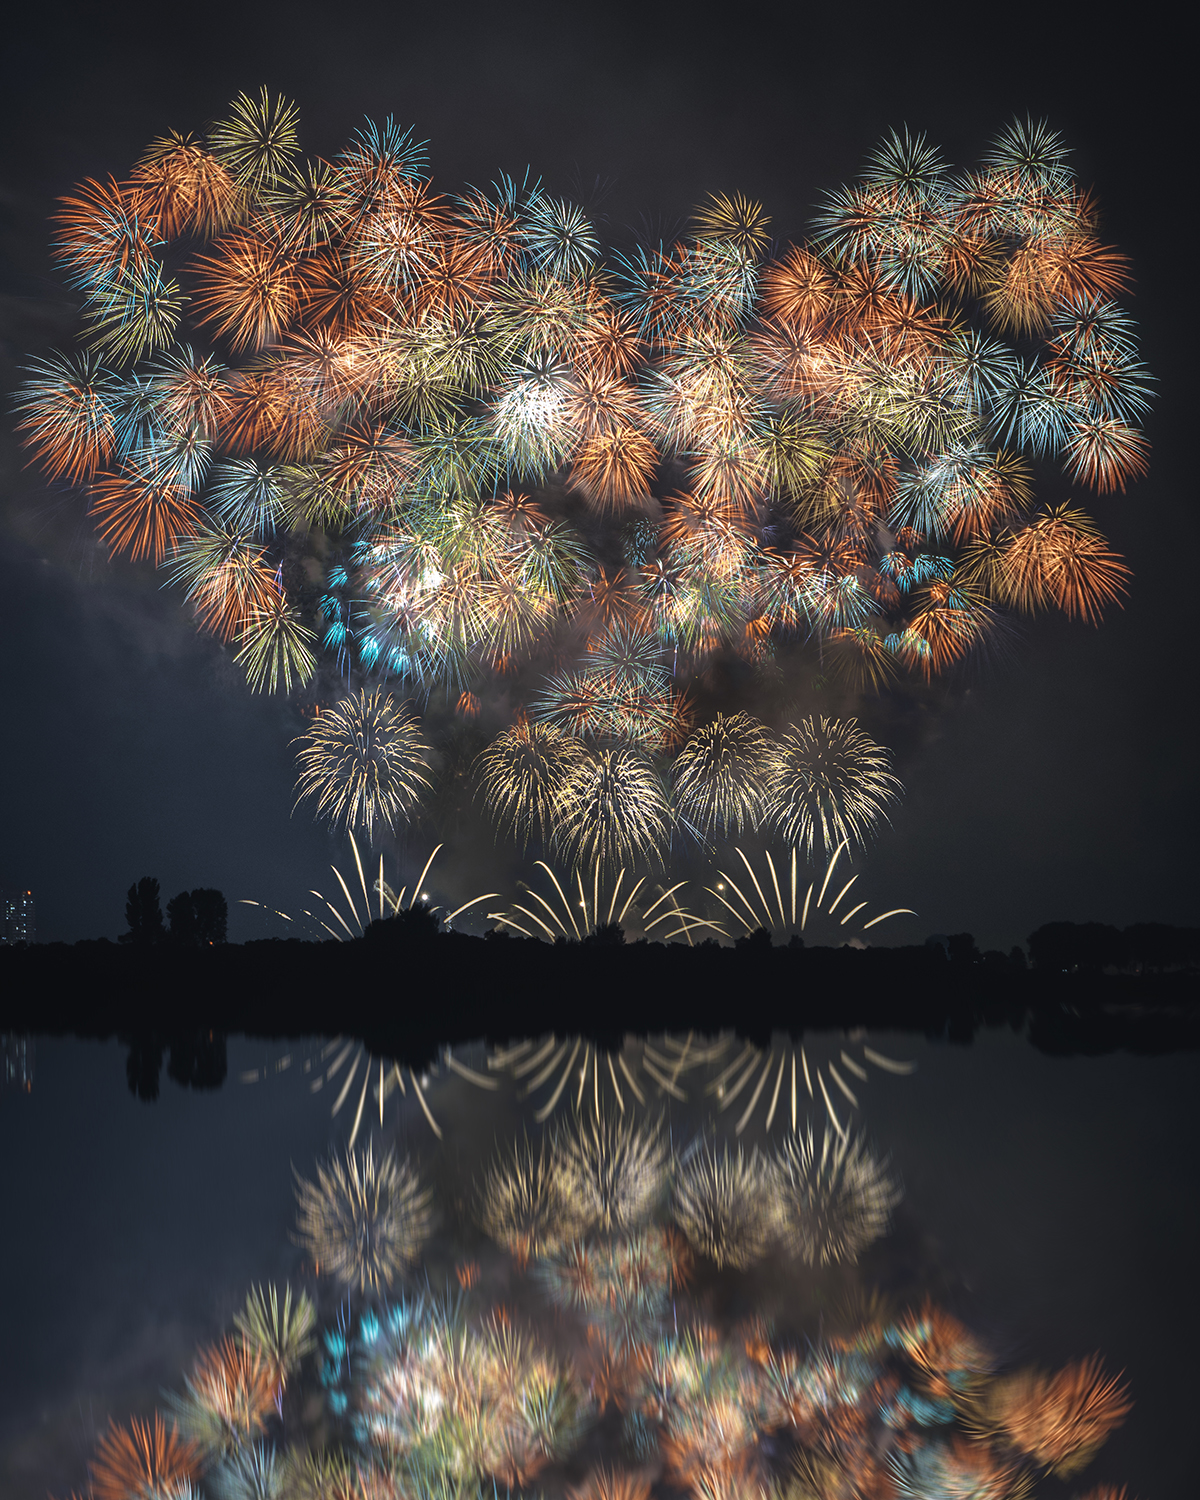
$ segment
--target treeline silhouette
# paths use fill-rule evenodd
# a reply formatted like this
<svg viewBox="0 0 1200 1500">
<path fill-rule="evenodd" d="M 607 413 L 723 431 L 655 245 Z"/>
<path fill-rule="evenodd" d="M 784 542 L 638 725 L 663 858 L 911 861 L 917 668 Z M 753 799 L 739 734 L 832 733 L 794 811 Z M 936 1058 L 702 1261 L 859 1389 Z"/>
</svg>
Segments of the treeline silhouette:
<svg viewBox="0 0 1200 1500">
<path fill-rule="evenodd" d="M 579 1034 L 616 1049 L 626 1034 L 734 1031 L 765 1046 L 772 1032 L 902 1030 L 967 1044 L 981 1027 L 1010 1026 L 1050 1053 L 1161 1052 L 1200 1046 L 1200 931 L 1146 923 L 1121 930 L 1099 924 L 1051 923 L 1032 933 L 1024 950 L 980 952 L 970 933 L 931 937 L 922 946 L 813 948 L 797 936 L 779 944 L 763 929 L 730 945 L 629 942 L 615 923 L 578 941 L 541 942 L 495 929 L 481 938 L 443 929 L 437 916 L 421 905 L 372 924 L 360 939 L 345 942 L 272 939 L 227 944 L 225 899 L 218 890 L 180 892 L 161 913 L 158 882 L 147 877 L 130 888 L 122 939 L 16 948 L 0 952 L 0 1030 L 122 1039 L 129 1045 L 128 1084 L 141 1098 L 156 1098 L 164 1056 L 169 1077 L 186 1087 L 216 1088 L 226 1077 L 225 1038 L 229 1033 L 282 1038 L 322 1035 L 358 1037 L 377 1055 L 424 1067 L 447 1045 L 548 1033 Z"/>
<path fill-rule="evenodd" d="M 219 890 L 205 888 L 180 892 L 167 903 L 167 925 L 164 924 L 158 879 L 144 877 L 128 889 L 125 912 L 127 931 L 119 936 L 118 942 L 143 947 L 163 942 L 187 946 L 226 942 L 228 910 L 225 898 Z"/>
</svg>

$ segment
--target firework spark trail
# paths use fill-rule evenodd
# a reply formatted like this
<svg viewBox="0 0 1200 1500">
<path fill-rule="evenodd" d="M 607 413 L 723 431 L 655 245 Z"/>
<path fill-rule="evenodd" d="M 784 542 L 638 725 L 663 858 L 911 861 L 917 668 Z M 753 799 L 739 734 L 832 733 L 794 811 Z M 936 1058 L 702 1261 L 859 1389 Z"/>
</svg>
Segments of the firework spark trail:
<svg viewBox="0 0 1200 1500">
<path fill-rule="evenodd" d="M 838 916 L 838 910 L 858 880 L 858 873 L 850 877 L 826 904 L 835 869 L 851 841 L 845 836 L 831 852 L 819 890 L 817 880 L 811 881 L 800 903 L 798 877 L 799 870 L 798 851 L 794 846 L 776 862 L 770 850 L 764 851 L 762 879 L 741 847 L 734 850 L 742 864 L 737 880 L 722 868 L 715 872 L 720 879 L 705 888 L 738 923 L 745 935 L 761 929 L 778 936 L 789 933 L 798 938 L 806 932 L 811 919 L 837 917 L 840 929 L 858 919 L 864 932 L 898 915 L 918 915 L 910 908 L 894 908 L 868 917 L 869 900 L 856 901 Z"/>
<path fill-rule="evenodd" d="M 605 783 L 642 775 L 623 757 L 672 753 L 688 738 L 692 683 L 718 663 L 739 660 L 754 673 L 810 650 L 825 673 L 862 691 L 947 670 L 1000 639 L 1006 612 L 1055 608 L 1093 623 L 1126 592 L 1129 571 L 1076 501 L 1039 509 L 1032 467 L 1058 463 L 1074 486 L 1121 491 L 1145 473 L 1149 448 L 1138 426 L 1154 390 L 1121 298 L 1131 282 L 1125 258 L 1099 240 L 1096 204 L 1071 175 L 1063 142 L 1043 124 L 1015 121 L 973 170 L 954 172 L 925 138 L 892 133 L 870 158 L 858 182 L 828 194 L 809 243 L 768 252 L 768 218 L 735 191 L 710 198 L 677 243 L 606 252 L 584 212 L 527 176 L 449 197 L 435 190 L 413 132 L 368 122 L 331 162 L 303 158 L 295 106 L 264 91 L 240 95 L 204 136 L 172 131 L 152 142 L 126 178 L 81 183 L 55 213 L 54 252 L 82 303 L 80 354 L 52 353 L 30 364 L 17 398 L 19 431 L 51 479 L 86 490 L 99 532 L 115 551 L 151 558 L 184 587 L 199 624 L 232 644 L 254 690 L 291 692 L 313 682 L 321 664 L 420 699 L 442 689 L 467 717 L 503 700 L 518 721 L 481 771 L 481 797 L 502 830 L 588 860 L 655 859 L 675 828 L 735 836 L 759 809 L 756 730 L 743 714 L 719 715 L 695 731 L 669 778 L 645 778 L 629 804 Z M 889 797 L 881 781 L 868 807 L 835 808 L 799 776 L 811 756 L 794 725 L 775 754 L 790 838 L 828 847 L 882 815 Z M 557 771 L 521 712 L 577 741 Z M 323 815 L 374 821 L 365 808 L 304 779 Z M 378 817 L 407 816 L 415 785 L 396 802 L 382 794 Z M 592 808 L 565 818 L 556 785 L 565 777 L 575 802 Z M 347 716 L 373 686 L 328 711 Z"/>
</svg>

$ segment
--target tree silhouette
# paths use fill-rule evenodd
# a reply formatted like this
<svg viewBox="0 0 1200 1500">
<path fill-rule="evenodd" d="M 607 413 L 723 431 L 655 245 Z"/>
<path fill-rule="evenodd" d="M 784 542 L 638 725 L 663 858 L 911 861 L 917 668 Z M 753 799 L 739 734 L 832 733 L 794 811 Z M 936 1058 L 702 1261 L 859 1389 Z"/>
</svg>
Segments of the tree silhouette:
<svg viewBox="0 0 1200 1500">
<path fill-rule="evenodd" d="M 228 913 L 226 900 L 220 890 L 209 888 L 199 888 L 190 893 L 195 923 L 195 941 L 201 944 L 216 944 L 226 942 L 227 919 Z"/>
<path fill-rule="evenodd" d="M 226 942 L 227 916 L 227 903 L 221 891 L 209 888 L 199 888 L 190 892 L 182 891 L 168 903 L 169 935 L 171 943 L 189 945 L 208 945 Z"/>
<path fill-rule="evenodd" d="M 144 877 L 128 889 L 125 913 L 129 931 L 120 935 L 119 941 L 142 946 L 153 944 L 162 940 L 165 934 L 162 911 L 160 905 L 160 889 L 158 880 L 150 877 Z"/>
<path fill-rule="evenodd" d="M 197 925 L 195 905 L 192 893 L 183 890 L 167 903 L 166 913 L 169 925 L 169 938 L 172 943 L 194 945 L 197 940 Z"/>
</svg>

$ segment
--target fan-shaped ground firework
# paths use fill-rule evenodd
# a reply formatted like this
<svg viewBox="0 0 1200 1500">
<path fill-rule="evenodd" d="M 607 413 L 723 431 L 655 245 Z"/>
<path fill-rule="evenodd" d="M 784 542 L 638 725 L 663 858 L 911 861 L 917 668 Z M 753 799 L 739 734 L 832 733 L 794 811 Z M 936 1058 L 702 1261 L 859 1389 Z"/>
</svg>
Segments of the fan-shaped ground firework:
<svg viewBox="0 0 1200 1500">
<path fill-rule="evenodd" d="M 296 1191 L 299 1209 L 297 1240 L 313 1257 L 319 1269 L 328 1271 L 344 1286 L 379 1294 L 416 1260 L 431 1229 L 432 1189 L 423 1189 L 409 1160 L 398 1161 L 390 1149 L 377 1161 L 372 1144 L 360 1155 L 349 1152 L 344 1162 L 334 1159 L 328 1165 L 318 1164 L 316 1184 L 297 1176 Z"/>
<path fill-rule="evenodd" d="M 578 1206 L 568 1191 L 568 1184 L 560 1170 L 558 1154 L 545 1139 L 536 1148 L 526 1139 L 499 1155 L 486 1170 L 477 1193 L 477 1219 L 489 1237 L 509 1251 L 520 1264 L 556 1251 L 582 1227 L 576 1215 Z"/>
<path fill-rule="evenodd" d="M 892 1210 L 901 1197 L 897 1185 L 888 1177 L 882 1163 L 870 1153 L 861 1138 L 826 1131 L 818 1149 L 811 1128 L 790 1138 L 776 1158 L 776 1173 L 785 1242 L 809 1265 L 856 1260 L 863 1250 L 887 1231 Z"/>
<path fill-rule="evenodd" d="M 890 754 L 857 726 L 857 720 L 828 719 L 823 716 L 808 718 L 787 733 L 773 756 L 769 784 L 770 803 L 783 836 L 812 855 L 815 846 L 828 855 L 844 840 L 864 846 L 900 791 L 900 782 L 890 771 Z"/>
<path fill-rule="evenodd" d="M 380 689 L 364 690 L 321 714 L 311 731 L 300 738 L 298 800 L 315 796 L 318 813 L 350 828 L 363 827 L 370 838 L 377 822 L 390 828 L 410 817 L 430 785 L 428 750 L 416 715 Z"/>
<path fill-rule="evenodd" d="M 734 1154 L 726 1147 L 720 1154 L 708 1147 L 698 1151 L 683 1163 L 676 1178 L 672 1209 L 674 1218 L 695 1251 L 721 1266 L 744 1268 L 763 1256 L 778 1236 L 781 1228 L 775 1208 L 775 1175 L 756 1150 L 745 1156 L 740 1148 Z"/>
<path fill-rule="evenodd" d="M 665 1184 L 668 1156 L 660 1127 L 652 1122 L 602 1116 L 598 1118 L 578 1117 L 573 1128 L 556 1138 L 555 1149 L 565 1195 L 581 1224 L 608 1232 L 633 1230 L 646 1222 L 659 1202 Z"/>
<path fill-rule="evenodd" d="M 535 861 L 550 881 L 554 896 L 550 900 L 531 885 L 525 886 L 522 901 L 514 901 L 507 912 L 488 913 L 490 917 L 528 937 L 542 936 L 554 940 L 621 943 L 628 920 L 634 922 L 646 936 L 665 926 L 660 936 L 665 940 L 697 929 L 722 930 L 683 909 L 676 894 L 686 882 L 675 883 L 650 900 L 646 891 L 647 876 L 627 880 L 628 870 L 622 867 L 612 880 L 597 863 L 588 877 L 579 865 L 563 880 L 546 861 Z M 606 1071 L 619 1107 L 623 1109 L 623 1097 L 612 1058 L 586 1044 L 577 1090 L 565 1094 L 566 1077 L 574 1065 L 578 1042 L 552 1088 L 551 1102 L 535 1117 L 541 1122 L 564 1097 L 578 1105 L 587 1087 L 589 1063 L 592 1071 L 591 1090 L 595 1112 L 599 1112 L 600 1070 Z M 618 1054 L 617 1063 L 639 1102 L 644 1102 L 639 1086 L 630 1080 L 628 1065 Z M 562 1060 L 561 1051 L 537 1082 L 529 1084 L 531 1089 L 539 1088 Z M 517 1063 L 519 1077 L 539 1065 L 526 1057 Z M 555 1047 L 553 1042 L 537 1052 L 539 1064 Z"/>
<path fill-rule="evenodd" d="M 733 851 L 742 867 L 730 860 L 730 869 L 720 868 L 715 873 L 720 878 L 706 888 L 747 936 L 759 930 L 769 930 L 775 941 L 804 934 L 811 924 L 834 925 L 834 932 L 855 921 L 855 930 L 864 932 L 894 917 L 917 914 L 910 908 L 892 908 L 880 913 L 873 912 L 870 902 L 851 895 L 860 873 L 851 874 L 844 883 L 832 881 L 839 860 L 849 845 L 845 839 L 835 848 L 822 877 L 813 878 L 805 891 L 800 883 L 798 849 L 777 856 L 769 848 L 763 852 L 763 865 L 758 871 L 740 846 Z M 792 1122 L 795 1126 L 795 1094 L 793 1065 Z M 839 1087 L 856 1103 L 846 1085 L 839 1081 Z M 777 1090 L 770 1095 L 772 1106 L 779 1101 Z M 811 1095 L 811 1079 L 804 1077 Z M 735 1097 L 731 1090 L 721 1097 Z M 738 1125 L 739 1135 L 745 1122 Z"/>
</svg>

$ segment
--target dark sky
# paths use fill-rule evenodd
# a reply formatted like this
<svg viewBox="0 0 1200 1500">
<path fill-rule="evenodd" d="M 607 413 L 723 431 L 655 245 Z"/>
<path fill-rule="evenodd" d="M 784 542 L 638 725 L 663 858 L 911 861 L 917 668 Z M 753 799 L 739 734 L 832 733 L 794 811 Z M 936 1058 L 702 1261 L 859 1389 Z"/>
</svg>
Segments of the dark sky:
<svg viewBox="0 0 1200 1500">
<path fill-rule="evenodd" d="M 265 84 L 299 103 L 305 149 L 331 155 L 364 118 L 393 114 L 430 140 L 435 182 L 448 190 L 532 166 L 554 189 L 598 197 L 612 238 L 643 222 L 670 230 L 709 191 L 740 191 L 762 199 L 781 239 L 799 238 L 820 195 L 852 177 L 889 126 L 924 131 L 965 167 L 1015 114 L 1044 117 L 1073 144 L 1075 169 L 1100 197 L 1104 236 L 1132 256 L 1145 357 L 1161 384 L 1149 427 L 1152 473 L 1129 494 L 1086 502 L 1135 575 L 1129 601 L 1097 630 L 1050 617 L 1025 626 L 1006 661 L 958 680 L 931 702 L 863 705 L 863 721 L 894 750 L 908 797 L 868 864 L 863 890 L 921 915 L 893 940 L 971 929 L 983 945 L 1009 947 L 1047 919 L 1195 922 L 1192 592 L 1195 298 L 1186 288 L 1195 260 L 1184 39 L 1155 24 L 1155 8 L 1126 12 L 1120 30 L 1067 6 L 727 6 L 710 14 L 691 6 L 247 4 L 26 6 L 6 23 L 3 111 L 2 363 L 6 390 L 23 359 L 69 337 L 69 312 L 47 257 L 51 201 L 81 176 L 124 172 L 151 137 L 218 117 L 233 94 Z M 34 888 L 43 940 L 117 934 L 129 882 L 152 872 L 165 892 L 206 884 L 295 911 L 346 849 L 291 806 L 293 714 L 284 703 L 252 699 L 221 649 L 200 638 L 150 566 L 108 561 L 92 540 L 83 501 L 48 491 L 14 445 L 6 415 L 0 457 L 4 703 L 0 880 Z M 445 867 L 447 888 L 462 899 L 487 888 L 488 860 L 464 850 Z M 232 937 L 256 931 L 239 916 Z"/>
</svg>

